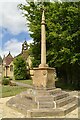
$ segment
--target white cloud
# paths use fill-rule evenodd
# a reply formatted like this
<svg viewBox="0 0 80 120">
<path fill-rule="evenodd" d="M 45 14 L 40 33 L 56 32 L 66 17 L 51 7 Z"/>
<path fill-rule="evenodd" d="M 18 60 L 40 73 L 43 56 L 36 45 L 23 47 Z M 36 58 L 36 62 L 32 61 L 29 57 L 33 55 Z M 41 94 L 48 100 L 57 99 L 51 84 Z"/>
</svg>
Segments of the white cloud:
<svg viewBox="0 0 80 120">
<path fill-rule="evenodd" d="M 11 2 L 11 0 L 3 0 L 1 1 L 0 2 L 0 17 L 1 15 L 0 23 L 0 27 L 3 27 L 7 29 L 13 34 L 17 34 L 21 32 L 26 31 L 26 28 L 27 30 L 25 23 L 26 25 L 26 19 L 23 17 L 22 16 L 21 12 L 18 8 L 17 5 L 21 3 L 25 3 L 25 0 L 14 0 L 14 2 Z"/>
<path fill-rule="evenodd" d="M 9 52 L 10 51 L 13 56 L 13 57 L 21 53 L 22 45 L 23 42 L 18 42 L 18 40 L 16 39 L 12 39 L 8 41 L 4 44 L 3 55 L 7 55 Z"/>
<path fill-rule="evenodd" d="M 14 58 L 14 56 L 16 56 L 21 53 L 22 47 L 22 43 L 23 45 L 24 40 L 21 42 L 20 43 L 17 39 L 13 38 L 15 39 L 11 39 L 7 41 L 4 45 L 4 47 L 2 51 L 0 48 L 0 55 L 3 56 L 8 54 L 9 52 L 10 51 Z M 33 42 L 34 41 L 31 39 L 26 42 L 29 44 Z"/>
<path fill-rule="evenodd" d="M 27 41 L 28 45 L 30 45 L 30 43 L 33 43 L 33 39 L 31 39 Z"/>
</svg>

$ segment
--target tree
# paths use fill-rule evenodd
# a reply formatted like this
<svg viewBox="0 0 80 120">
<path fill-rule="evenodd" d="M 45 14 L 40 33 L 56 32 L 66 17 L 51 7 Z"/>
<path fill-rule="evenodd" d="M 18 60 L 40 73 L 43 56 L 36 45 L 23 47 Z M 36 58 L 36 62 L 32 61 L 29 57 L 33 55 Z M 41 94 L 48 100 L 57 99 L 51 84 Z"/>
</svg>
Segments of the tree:
<svg viewBox="0 0 80 120">
<path fill-rule="evenodd" d="M 80 10 L 79 8 L 80 2 L 63 2 L 62 4 L 57 2 L 53 3 L 44 2 L 44 5 L 46 9 L 45 15 L 46 17 L 46 31 L 47 49 L 47 63 L 52 67 L 56 67 L 57 71 L 57 74 L 60 79 L 64 81 L 64 83 L 76 84 L 76 86 L 79 85 L 80 87 L 80 81 L 79 83 L 80 77 L 80 73 L 79 75 L 80 69 L 80 30 L 79 32 L 80 26 L 79 27 L 80 21 L 79 17 Z M 20 4 L 19 8 L 27 12 L 25 13 L 24 11 L 24 15 L 29 23 L 28 22 L 29 31 L 31 32 L 30 36 L 32 37 L 34 42 L 33 43 L 30 48 L 31 50 L 31 55 L 33 58 L 33 66 L 38 66 L 40 63 L 40 42 L 41 36 L 40 38 L 41 32 L 41 15 L 42 13 L 40 9 L 41 5 L 41 3 L 34 4 L 33 2 L 28 2 L 28 6 Z"/>
<path fill-rule="evenodd" d="M 14 75 L 16 80 L 21 80 L 26 79 L 27 76 L 27 72 L 26 63 L 22 56 L 18 56 L 18 57 L 14 59 Z"/>
<path fill-rule="evenodd" d="M 0 66 L 2 63 L 2 57 L 0 55 Z"/>
</svg>

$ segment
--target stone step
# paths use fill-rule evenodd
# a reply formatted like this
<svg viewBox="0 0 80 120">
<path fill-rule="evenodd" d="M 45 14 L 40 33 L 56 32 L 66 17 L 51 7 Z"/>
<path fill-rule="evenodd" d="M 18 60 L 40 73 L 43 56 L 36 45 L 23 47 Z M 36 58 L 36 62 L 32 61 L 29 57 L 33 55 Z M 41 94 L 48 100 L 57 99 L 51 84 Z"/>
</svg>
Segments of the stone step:
<svg viewBox="0 0 80 120">
<path fill-rule="evenodd" d="M 59 93 L 63 92 L 62 91 L 61 88 L 54 88 L 56 89 L 48 90 L 49 94 L 53 95 Z"/>
<path fill-rule="evenodd" d="M 49 95 L 47 96 L 37 96 L 36 98 L 36 102 L 53 102 L 53 97 Z"/>
<path fill-rule="evenodd" d="M 46 109 L 42 109 L 44 108 L 39 109 L 35 109 L 29 110 L 27 112 L 27 117 L 47 117 L 51 116 L 49 117 L 54 116 L 52 117 L 64 116 L 70 112 L 77 108 L 77 104 L 73 102 L 74 103 L 69 103 L 69 104 L 64 106 L 64 107 L 59 108 L 55 108 L 51 109 L 52 108 L 48 109 L 50 108 Z"/>
<path fill-rule="evenodd" d="M 56 107 L 61 107 L 72 102 L 77 100 L 77 98 L 76 97 L 72 97 L 68 96 L 69 97 L 66 97 L 62 99 L 57 100 L 56 103 Z"/>
<path fill-rule="evenodd" d="M 69 93 L 63 92 L 60 93 L 52 95 L 53 97 L 54 102 L 56 100 L 58 100 L 69 96 Z"/>
<path fill-rule="evenodd" d="M 31 99 L 26 99 L 26 98 L 19 96 L 18 96 L 11 98 L 6 104 L 9 106 L 11 106 L 20 110 L 20 109 L 24 109 L 25 108 L 21 106 L 25 106 L 26 108 L 26 110 L 32 108 L 37 108 L 37 105 L 35 101 L 34 101 L 30 98 Z"/>
<path fill-rule="evenodd" d="M 43 89 L 37 90 L 32 90 L 37 93 L 35 94 L 37 95 L 49 95 L 58 93 L 62 92 L 61 88 L 52 88 L 54 89 L 44 90 L 46 89 L 42 90 Z"/>
<path fill-rule="evenodd" d="M 38 102 L 38 107 L 39 109 L 44 108 L 44 109 L 47 108 L 53 108 L 54 106 L 53 102 Z"/>
<path fill-rule="evenodd" d="M 69 94 L 65 92 L 60 92 L 62 93 L 53 94 L 55 95 L 50 95 L 38 96 L 35 97 L 37 103 L 38 102 L 43 102 L 41 101 L 45 102 L 48 102 L 58 100 L 63 98 L 69 96 Z"/>
<path fill-rule="evenodd" d="M 44 95 L 42 96 L 46 95 L 48 95 L 50 94 L 46 91 L 48 90 L 37 90 L 37 95 Z"/>
<path fill-rule="evenodd" d="M 49 117 L 54 116 L 63 116 L 64 115 L 64 111 L 61 109 L 31 109 L 33 110 L 28 110 L 27 113 L 27 117 L 30 117 L 28 118 L 33 117 L 48 117 L 51 116 Z"/>
<path fill-rule="evenodd" d="M 40 96 L 44 95 L 42 96 L 47 95 L 48 95 L 50 94 L 46 91 L 48 90 L 43 89 L 45 90 L 39 89 L 41 90 L 36 89 L 38 90 L 35 89 L 31 90 L 30 88 L 28 91 L 27 89 L 28 96 L 30 94 L 31 95 Z"/>
<path fill-rule="evenodd" d="M 65 115 L 74 110 L 78 107 L 78 103 L 77 102 L 73 102 L 71 103 L 70 103 L 62 107 L 62 110 L 64 110 L 64 113 Z"/>
</svg>

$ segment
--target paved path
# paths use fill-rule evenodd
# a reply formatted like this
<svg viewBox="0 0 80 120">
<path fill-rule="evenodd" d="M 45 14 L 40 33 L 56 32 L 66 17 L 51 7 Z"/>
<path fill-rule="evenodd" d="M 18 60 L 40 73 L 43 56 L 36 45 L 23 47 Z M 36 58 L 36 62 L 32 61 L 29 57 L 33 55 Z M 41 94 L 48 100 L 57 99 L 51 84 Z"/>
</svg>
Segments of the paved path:
<svg viewBox="0 0 80 120">
<path fill-rule="evenodd" d="M 12 97 L 8 97 L 4 98 L 0 98 L 0 118 L 26 118 L 26 116 L 21 113 L 20 113 L 17 111 L 13 109 L 11 109 L 11 108 L 6 106 L 6 102 Z M 65 116 L 59 117 L 62 118 L 77 118 L 80 116 L 78 116 L 80 112 L 79 110 L 78 112 L 78 108 L 76 109 L 70 113 Z M 78 95 L 76 91 L 72 92 L 70 92 L 71 95 L 76 95 L 77 96 Z M 56 116 L 55 118 L 60 118 Z M 75 94 L 75 93 L 76 93 L 77 94 Z M 13 95 L 13 97 L 14 97 L 14 96 Z"/>
<path fill-rule="evenodd" d="M 30 85 L 25 83 L 18 82 L 12 81 L 12 82 L 16 83 L 16 85 L 24 87 L 32 88 L 34 87 Z"/>
<path fill-rule="evenodd" d="M 8 97 L 4 98 L 0 98 L 0 119 L 3 118 L 25 118 L 25 116 L 17 111 L 16 112 L 13 108 L 12 110 L 11 108 L 6 106 L 6 102 L 12 97 Z"/>
</svg>

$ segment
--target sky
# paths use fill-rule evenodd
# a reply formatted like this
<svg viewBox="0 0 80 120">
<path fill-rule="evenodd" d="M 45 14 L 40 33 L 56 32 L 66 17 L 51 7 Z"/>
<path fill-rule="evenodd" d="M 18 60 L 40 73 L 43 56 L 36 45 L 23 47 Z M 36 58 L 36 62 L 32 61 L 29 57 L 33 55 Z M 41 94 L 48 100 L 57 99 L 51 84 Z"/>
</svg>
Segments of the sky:
<svg viewBox="0 0 80 120">
<path fill-rule="evenodd" d="M 3 56 L 8 54 L 9 52 L 10 51 L 13 57 L 17 55 L 21 52 L 22 47 L 22 43 L 26 40 L 28 44 L 32 43 L 33 41 L 29 34 L 28 28 L 26 22 L 27 22 L 25 18 L 23 17 L 22 12 L 17 6 L 19 5 L 17 4 L 23 3 L 21 4 L 26 4 L 26 1 L 24 0 L 0 0 L 0 54 L 3 58 Z M 62 0 L 51 0 L 51 1 L 55 1 L 62 2 Z M 35 1 L 37 0 L 33 0 Z M 66 0 L 63 0 L 64 1 Z"/>
<path fill-rule="evenodd" d="M 21 3 L 25 4 L 26 3 L 25 0 L 0 0 L 0 54 L 3 58 L 3 56 L 8 54 L 9 52 L 10 51 L 13 57 L 17 55 L 21 52 L 22 44 L 25 40 L 26 40 L 28 44 L 32 43 L 33 40 L 32 39 L 29 34 L 28 28 L 26 24 L 26 19 L 23 17 L 22 12 L 22 11 L 18 9 L 17 5 Z"/>
</svg>

